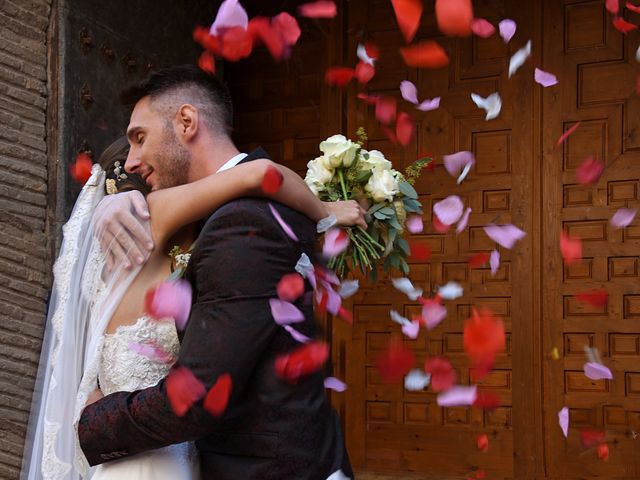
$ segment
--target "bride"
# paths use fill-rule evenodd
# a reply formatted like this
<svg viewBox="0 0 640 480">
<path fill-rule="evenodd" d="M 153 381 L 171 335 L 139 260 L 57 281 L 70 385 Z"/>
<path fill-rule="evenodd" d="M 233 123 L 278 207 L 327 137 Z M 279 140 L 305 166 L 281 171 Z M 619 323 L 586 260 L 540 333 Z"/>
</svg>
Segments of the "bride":
<svg viewBox="0 0 640 480">
<path fill-rule="evenodd" d="M 353 201 L 328 203 L 320 202 L 294 172 L 267 159 L 258 159 L 209 176 L 190 184 L 155 191 L 147 195 L 150 221 L 146 225 L 156 247 L 143 265 L 130 269 L 122 265 L 107 265 L 98 241 L 102 233 L 96 220 L 109 213 L 117 197 L 104 194 L 136 190 L 147 194 L 148 188 L 139 176 L 123 173 L 129 147 L 126 138 L 121 138 L 107 148 L 86 183 L 63 230 L 63 245 L 54 266 L 54 282 L 42 352 L 28 442 L 32 450 L 25 455 L 23 479 L 72 480 L 91 477 L 95 480 L 130 479 L 199 479 L 197 455 L 192 444 L 178 444 L 103 464 L 90 470 L 78 443 L 75 426 L 91 392 L 99 387 L 105 395 L 118 391 L 134 391 L 154 385 L 166 376 L 180 348 L 175 324 L 169 319 L 154 321 L 144 313 L 143 300 L 147 291 L 170 275 L 173 263 L 167 252 L 176 245 L 185 252 L 196 239 L 198 222 L 224 203 L 242 196 L 265 196 L 296 209 L 316 221 L 331 217 L 340 226 L 365 225 L 361 208 Z M 267 194 L 260 188 L 265 174 L 277 168 L 284 179 L 277 193 Z M 124 195 L 139 195 L 136 191 Z"/>
</svg>

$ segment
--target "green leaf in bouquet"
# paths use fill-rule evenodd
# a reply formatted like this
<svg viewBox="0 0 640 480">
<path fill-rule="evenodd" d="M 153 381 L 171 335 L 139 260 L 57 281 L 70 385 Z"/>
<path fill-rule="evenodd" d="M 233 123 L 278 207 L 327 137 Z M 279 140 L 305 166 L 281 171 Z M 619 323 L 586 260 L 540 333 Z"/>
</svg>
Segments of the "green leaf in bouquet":
<svg viewBox="0 0 640 480">
<path fill-rule="evenodd" d="M 391 207 L 386 206 L 377 211 L 386 216 L 396 215 L 395 214 L 395 209 Z"/>
<path fill-rule="evenodd" d="M 402 194 L 411 199 L 417 199 L 418 195 L 416 191 L 413 187 L 409 182 L 405 181 L 399 183 L 399 189 Z"/>
<path fill-rule="evenodd" d="M 385 220 L 389 217 L 388 216 L 380 211 L 377 211 L 373 213 L 373 215 L 374 217 L 379 220 Z"/>
<path fill-rule="evenodd" d="M 399 237 L 395 239 L 395 244 L 401 251 L 405 253 L 405 255 L 410 255 L 410 247 L 408 243 L 404 238 L 400 237 Z"/>
<path fill-rule="evenodd" d="M 371 170 L 365 171 L 367 170 L 365 170 L 358 172 L 354 177 L 355 182 L 360 184 L 364 184 L 368 182 L 373 173 Z"/>
<path fill-rule="evenodd" d="M 379 242 L 380 237 L 378 228 L 374 228 L 376 227 L 372 228 L 368 228 L 367 232 L 375 242 Z"/>
<path fill-rule="evenodd" d="M 403 229 L 399 222 L 398 221 L 396 216 L 395 214 L 391 216 L 390 216 L 387 221 L 388 221 L 389 225 L 398 231 Z"/>
<path fill-rule="evenodd" d="M 396 252 L 392 252 L 389 256 L 387 256 L 385 260 L 384 265 L 385 270 L 389 270 L 392 267 L 398 269 L 400 269 L 400 263 L 401 259 L 400 255 Z"/>
<path fill-rule="evenodd" d="M 377 211 L 385 207 L 386 204 L 383 202 L 375 204 L 372 206 L 371 206 L 367 212 L 367 213 L 372 214 Z"/>
<path fill-rule="evenodd" d="M 404 275 L 408 275 L 410 273 L 410 269 L 408 264 L 404 258 L 400 258 L 400 269 Z"/>
<path fill-rule="evenodd" d="M 422 214 L 422 204 L 417 200 L 404 197 L 403 202 L 406 211 L 412 213 L 418 213 Z"/>
</svg>

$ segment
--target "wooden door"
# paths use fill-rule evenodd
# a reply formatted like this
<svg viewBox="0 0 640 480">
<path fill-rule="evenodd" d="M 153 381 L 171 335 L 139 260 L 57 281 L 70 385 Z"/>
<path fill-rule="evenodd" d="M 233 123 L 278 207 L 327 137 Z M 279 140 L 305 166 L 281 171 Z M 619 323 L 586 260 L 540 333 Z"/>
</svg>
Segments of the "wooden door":
<svg viewBox="0 0 640 480">
<path fill-rule="evenodd" d="M 602 1 L 569 1 L 547 0 L 544 9 L 544 68 L 559 75 L 560 86 L 545 90 L 543 97 L 543 224 L 544 258 L 542 274 L 544 291 L 543 313 L 544 325 L 545 449 L 549 478 L 640 478 L 640 407 L 640 288 L 638 262 L 640 231 L 637 220 L 625 230 L 614 230 L 608 221 L 619 207 L 638 208 L 640 169 L 640 100 L 635 92 L 638 67 L 634 58 L 639 36 L 635 32 L 626 36 L 615 30 Z M 604 362 L 613 371 L 613 380 L 590 381 L 582 371 L 585 345 L 598 348 Z M 582 239 L 584 260 L 570 267 L 563 267 L 559 249 L 559 237 L 561 228 Z M 583 427 L 606 430 L 610 457 L 607 463 L 600 461 L 594 448 L 586 452 L 580 444 L 580 431 Z M 578 185 L 574 174 L 577 165 L 590 155 L 606 163 L 605 173 L 595 186 Z M 608 305 L 601 308 L 588 307 L 575 301 L 576 292 L 605 287 L 609 294 Z M 558 426 L 557 413 L 564 405 L 570 408 L 570 436 L 565 440 Z M 561 148 L 554 144 L 559 136 L 579 120 L 580 126 Z M 554 346 L 560 350 L 560 360 L 553 361 L 548 354 Z M 638 24 L 640 17 L 635 16 L 628 19 Z"/>
<path fill-rule="evenodd" d="M 421 308 L 393 289 L 388 280 L 364 287 L 353 302 L 354 327 L 336 325 L 335 343 L 344 351 L 348 386 L 346 413 L 348 447 L 355 467 L 361 471 L 414 472 L 461 478 L 481 468 L 492 478 L 533 478 L 541 467 L 541 394 L 539 377 L 535 377 L 539 336 L 534 304 L 535 238 L 533 231 L 535 188 L 533 73 L 530 64 L 511 79 L 507 78 L 508 58 L 536 34 L 534 2 L 506 1 L 476 2 L 476 15 L 495 23 L 506 17 L 518 21 L 518 33 L 508 46 L 498 35 L 486 40 L 474 38 L 456 40 L 439 36 L 433 15 L 433 2 L 426 2 L 419 38 L 435 38 L 450 53 L 451 66 L 438 70 L 418 70 L 406 68 L 397 50 L 404 44 L 388 0 L 349 1 L 350 58 L 353 64 L 359 35 L 378 44 L 382 50 L 376 76 L 368 86 L 368 92 L 398 97 L 401 108 L 411 112 L 417 120 L 417 138 L 405 149 L 392 145 L 373 119 L 373 112 L 350 91 L 346 132 L 352 135 L 359 126 L 367 126 L 370 149 L 381 149 L 399 170 L 407 166 L 423 153 L 432 152 L 440 160 L 433 173 L 425 172 L 416 185 L 425 209 L 425 232 L 412 238 L 428 243 L 434 255 L 426 262 L 411 264 L 411 279 L 428 293 L 451 279 L 464 286 L 464 297 L 446 303 L 448 315 L 444 322 L 430 333 L 422 331 L 416 340 L 403 340 L 416 354 L 419 367 L 428 356 L 443 355 L 452 360 L 461 385 L 471 384 L 469 365 L 462 348 L 462 328 L 472 306 L 487 306 L 504 320 L 507 332 L 507 352 L 499 357 L 495 369 L 479 386 L 500 395 L 500 406 L 491 412 L 475 408 L 438 408 L 434 392 L 408 393 L 401 385 L 382 384 L 374 364 L 392 337 L 401 337 L 399 326 L 390 321 L 389 312 L 392 308 L 409 318 Z M 511 251 L 501 249 L 502 265 L 494 278 L 488 268 L 471 269 L 467 261 L 472 255 L 498 248 L 483 232 L 482 226 L 491 223 L 513 223 L 530 234 Z M 450 194 L 458 194 L 473 210 L 468 228 L 461 234 L 437 234 L 430 225 L 432 204 Z M 477 164 L 461 186 L 443 170 L 441 155 L 467 149 L 475 153 Z M 440 109 L 422 114 L 400 99 L 399 83 L 406 78 L 417 84 L 420 98 L 442 96 Z M 499 91 L 503 101 L 502 113 L 496 120 L 486 121 L 469 97 L 473 91 L 483 96 Z M 489 453 L 481 453 L 476 446 L 476 435 L 486 432 L 490 440 Z"/>
</svg>

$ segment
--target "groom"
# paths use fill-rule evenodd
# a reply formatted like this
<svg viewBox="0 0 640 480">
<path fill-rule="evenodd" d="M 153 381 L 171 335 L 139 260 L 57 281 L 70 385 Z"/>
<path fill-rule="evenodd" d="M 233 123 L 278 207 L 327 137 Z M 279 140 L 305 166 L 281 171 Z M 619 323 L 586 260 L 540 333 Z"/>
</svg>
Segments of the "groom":
<svg viewBox="0 0 640 480">
<path fill-rule="evenodd" d="M 296 385 L 280 380 L 274 370 L 275 359 L 299 346 L 272 318 L 268 299 L 276 297 L 276 285 L 283 275 L 292 272 L 302 252 L 312 257 L 315 239 L 315 224 L 308 218 L 279 204 L 277 209 L 299 238 L 299 243 L 288 238 L 270 212 L 266 200 L 245 197 L 222 206 L 206 221 L 193 251 L 186 276 L 193 286 L 193 304 L 176 365 L 188 368 L 209 390 L 221 374 L 230 373 L 233 388 L 226 411 L 218 419 L 206 412 L 201 399 L 182 417 L 175 415 L 167 397 L 166 379 L 143 391 L 113 393 L 86 407 L 77 426 L 81 447 L 92 465 L 177 443 L 195 440 L 200 454 L 202 478 L 215 480 L 340 478 L 339 471 L 353 478 L 337 415 L 327 401 L 320 371 L 300 379 Z M 231 102 L 227 90 L 214 78 L 191 66 L 180 66 L 158 71 L 128 93 L 134 107 L 127 133 L 131 147 L 125 168 L 130 173 L 139 173 L 153 190 L 192 182 L 238 163 L 266 156 L 260 149 L 243 158 L 230 139 L 228 128 L 232 120 Z M 313 338 L 315 331 L 312 305 L 304 307 L 305 320 L 295 327 Z"/>
</svg>

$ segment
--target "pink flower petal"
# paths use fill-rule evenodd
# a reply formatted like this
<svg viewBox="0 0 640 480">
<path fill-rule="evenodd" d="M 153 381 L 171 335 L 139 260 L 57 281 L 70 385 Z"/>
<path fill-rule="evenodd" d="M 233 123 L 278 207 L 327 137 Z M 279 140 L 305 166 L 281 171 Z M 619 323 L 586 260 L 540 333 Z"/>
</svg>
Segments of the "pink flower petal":
<svg viewBox="0 0 640 480">
<path fill-rule="evenodd" d="M 472 32 L 477 36 L 485 39 L 491 37 L 496 31 L 495 27 L 489 22 L 485 19 L 481 18 L 476 18 L 472 21 L 471 28 Z"/>
<path fill-rule="evenodd" d="M 493 250 L 490 255 L 490 260 L 489 260 L 492 277 L 493 276 L 497 273 L 500 265 L 500 254 L 498 250 Z"/>
<path fill-rule="evenodd" d="M 460 175 L 460 172 L 468 166 L 472 166 L 475 162 L 475 158 L 472 152 L 468 151 L 462 151 L 449 155 L 443 155 L 443 162 L 446 170 L 451 176 L 456 177 Z"/>
<path fill-rule="evenodd" d="M 515 34 L 517 29 L 517 25 L 516 22 L 510 19 L 505 19 L 498 23 L 500 35 L 503 39 L 505 43 L 508 43 Z"/>
<path fill-rule="evenodd" d="M 435 110 L 439 108 L 440 104 L 441 97 L 435 97 L 432 99 L 426 99 L 422 102 L 420 104 L 416 105 L 416 108 L 421 111 L 430 111 Z"/>
<path fill-rule="evenodd" d="M 210 29 L 210 35 L 215 36 L 219 34 L 221 29 L 226 29 L 234 27 L 240 27 L 245 30 L 248 28 L 248 16 L 246 11 L 240 4 L 238 0 L 226 0 L 220 5 L 215 19 Z"/>
<path fill-rule="evenodd" d="M 458 234 L 462 232 L 466 227 L 468 223 L 469 217 L 472 210 L 471 208 L 467 208 L 465 212 L 459 222 L 456 228 L 456 231 Z"/>
<path fill-rule="evenodd" d="M 562 430 L 564 436 L 566 439 L 568 435 L 569 421 L 569 411 L 568 407 L 564 406 L 558 413 L 558 418 L 559 424 Z"/>
<path fill-rule="evenodd" d="M 400 89 L 402 98 L 407 101 L 413 104 L 418 104 L 417 91 L 417 87 L 411 81 L 405 80 L 400 83 Z"/>
<path fill-rule="evenodd" d="M 609 368 L 599 363 L 593 362 L 588 362 L 583 365 L 584 372 L 587 377 L 592 380 L 613 379 L 613 376 Z"/>
<path fill-rule="evenodd" d="M 557 77 L 551 73 L 542 70 L 535 67 L 534 78 L 536 82 L 544 87 L 548 87 L 554 85 L 558 83 Z"/>
<path fill-rule="evenodd" d="M 599 161 L 592 157 L 588 157 L 576 168 L 576 180 L 583 185 L 591 185 L 596 184 L 604 171 L 605 166 L 603 162 Z"/>
<path fill-rule="evenodd" d="M 422 311 L 422 318 L 428 331 L 431 330 L 441 323 L 447 315 L 447 311 L 445 307 L 436 301 L 430 301 L 424 305 Z"/>
<path fill-rule="evenodd" d="M 562 144 L 572 133 L 574 133 L 581 123 L 582 122 L 578 121 L 572 126 L 563 133 L 558 139 L 556 143 L 556 147 Z"/>
<path fill-rule="evenodd" d="M 280 225 L 288 237 L 295 241 L 299 241 L 298 238 L 291 228 L 282 218 L 278 212 L 273 205 L 269 204 L 270 209 L 272 214 Z"/>
<path fill-rule="evenodd" d="M 312 340 L 308 337 L 299 332 L 289 325 L 284 325 L 283 327 L 293 338 L 295 340 L 300 343 L 307 343 L 311 341 Z"/>
<path fill-rule="evenodd" d="M 416 339 L 419 333 L 420 325 L 419 321 L 414 320 L 407 323 L 402 326 L 402 331 L 405 336 L 411 339 Z"/>
<path fill-rule="evenodd" d="M 325 289 L 328 296 L 327 311 L 333 315 L 338 315 L 340 308 L 342 304 L 342 298 L 334 289 L 327 285 Z"/>
<path fill-rule="evenodd" d="M 355 294 L 359 289 L 359 280 L 355 279 L 356 280 L 346 280 L 342 281 L 338 291 L 338 294 L 344 299 L 348 298 Z"/>
<path fill-rule="evenodd" d="M 298 12 L 301 16 L 311 18 L 334 18 L 337 14 L 337 7 L 334 1 L 319 0 L 319 1 L 303 4 L 298 7 Z"/>
<path fill-rule="evenodd" d="M 437 405 L 444 407 L 468 406 L 473 404 L 477 397 L 477 386 L 473 385 L 474 386 L 454 386 L 442 393 L 438 394 L 437 399 Z"/>
<path fill-rule="evenodd" d="M 625 228 L 632 223 L 634 219 L 638 209 L 619 208 L 616 212 L 612 217 L 610 222 L 613 227 L 617 229 Z"/>
<path fill-rule="evenodd" d="M 275 321 L 280 325 L 287 325 L 291 323 L 298 323 L 305 320 L 304 314 L 293 304 L 277 299 L 273 298 L 269 300 L 271 313 Z"/>
<path fill-rule="evenodd" d="M 421 233 L 424 229 L 422 216 L 418 214 L 412 214 L 408 216 L 406 222 L 406 226 L 408 231 L 413 234 Z"/>
<path fill-rule="evenodd" d="M 338 392 L 342 392 L 345 391 L 347 387 L 345 383 L 338 379 L 334 377 L 327 377 L 324 381 L 324 387 Z"/>
<path fill-rule="evenodd" d="M 176 280 L 163 282 L 148 291 L 145 297 L 145 312 L 155 319 L 174 318 L 177 330 L 182 330 L 185 326 L 191 310 L 192 294 L 191 284 L 184 280 Z"/>
<path fill-rule="evenodd" d="M 463 203 L 459 196 L 455 195 L 451 195 L 446 198 L 438 202 L 433 205 L 433 211 L 442 224 L 449 226 L 457 222 L 463 214 Z"/>
<path fill-rule="evenodd" d="M 424 289 L 414 287 L 411 281 L 407 278 L 393 278 L 392 281 L 393 286 L 400 291 L 406 295 L 412 301 L 416 301 L 418 297 L 422 295 Z"/>
<path fill-rule="evenodd" d="M 505 248 L 510 249 L 515 245 L 515 243 L 525 237 L 526 233 L 517 227 L 511 224 L 507 224 L 505 225 L 488 225 L 483 227 L 486 234 L 494 241 Z"/>
<path fill-rule="evenodd" d="M 139 343 L 131 341 L 128 345 L 129 349 L 140 355 L 148 358 L 154 361 L 167 364 L 173 363 L 175 361 L 175 357 L 154 342 L 144 343 Z"/>
<path fill-rule="evenodd" d="M 323 254 L 326 258 L 330 258 L 338 256 L 348 248 L 349 244 L 349 236 L 345 230 L 338 228 L 332 228 L 325 233 L 324 237 Z"/>
</svg>

